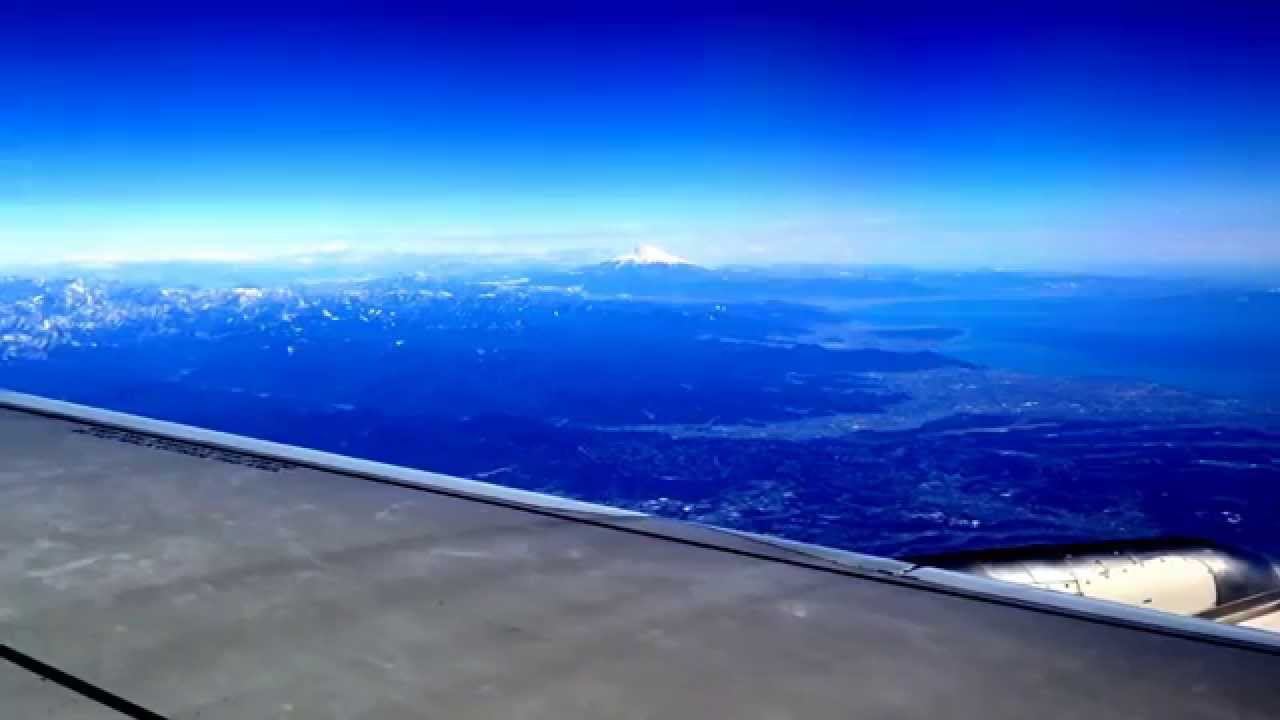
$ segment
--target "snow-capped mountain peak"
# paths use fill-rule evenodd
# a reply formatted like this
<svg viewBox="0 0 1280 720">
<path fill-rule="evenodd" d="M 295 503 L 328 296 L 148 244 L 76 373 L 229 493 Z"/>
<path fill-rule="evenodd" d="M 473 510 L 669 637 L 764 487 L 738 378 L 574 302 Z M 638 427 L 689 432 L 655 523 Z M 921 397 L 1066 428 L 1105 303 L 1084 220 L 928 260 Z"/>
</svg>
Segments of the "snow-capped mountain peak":
<svg viewBox="0 0 1280 720">
<path fill-rule="evenodd" d="M 613 262 L 618 265 L 647 265 L 688 266 L 694 264 L 685 259 L 670 253 L 663 249 L 653 245 L 646 244 L 638 246 L 630 253 L 617 257 Z"/>
</svg>

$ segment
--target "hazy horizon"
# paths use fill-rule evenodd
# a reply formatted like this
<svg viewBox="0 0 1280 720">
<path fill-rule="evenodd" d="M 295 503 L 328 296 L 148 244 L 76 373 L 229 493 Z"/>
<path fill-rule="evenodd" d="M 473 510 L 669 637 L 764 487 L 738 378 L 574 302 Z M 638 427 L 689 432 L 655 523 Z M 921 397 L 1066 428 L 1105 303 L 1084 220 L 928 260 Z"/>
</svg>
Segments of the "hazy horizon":
<svg viewBox="0 0 1280 720">
<path fill-rule="evenodd" d="M 330 243 L 309 247 L 296 245 L 258 253 L 245 249 L 181 248 L 149 254 L 130 254 L 110 252 L 75 254 L 59 257 L 17 259 L 0 255 L 0 272 L 20 276 L 183 267 L 189 270 L 237 268 L 284 271 L 299 275 L 343 267 L 377 276 L 410 273 L 440 264 L 497 269 L 504 267 L 541 267 L 570 270 L 613 260 L 641 245 L 653 245 L 687 258 L 692 264 L 709 269 L 794 270 L 802 274 L 821 274 L 839 270 L 889 270 L 968 273 L 993 272 L 1072 275 L 1178 277 L 1280 283 L 1280 263 L 1217 262 L 1127 262 L 1026 263 L 905 262 L 888 260 L 830 260 L 795 258 L 750 258 L 707 260 L 684 252 L 682 246 L 644 242 L 633 246 L 573 247 L 537 251 L 498 246 L 476 248 L 442 245 L 419 248 L 397 246 L 369 249 Z"/>
</svg>

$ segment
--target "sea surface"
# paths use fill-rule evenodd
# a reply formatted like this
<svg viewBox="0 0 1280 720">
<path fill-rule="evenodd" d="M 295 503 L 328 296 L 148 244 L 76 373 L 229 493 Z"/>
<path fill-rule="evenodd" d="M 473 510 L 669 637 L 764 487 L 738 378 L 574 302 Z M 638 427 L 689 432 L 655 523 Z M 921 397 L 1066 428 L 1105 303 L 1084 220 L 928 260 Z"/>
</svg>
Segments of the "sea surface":
<svg viewBox="0 0 1280 720">
<path fill-rule="evenodd" d="M 1204 393 L 1271 401 L 1280 401 L 1280 293 L 1218 293 L 1186 297 L 1134 298 L 1081 298 L 933 301 L 888 304 L 857 313 L 855 317 L 877 325 L 933 326 L 960 330 L 958 335 L 937 347 L 949 355 L 972 363 L 1047 375 L 1118 377 L 1152 381 Z"/>
</svg>

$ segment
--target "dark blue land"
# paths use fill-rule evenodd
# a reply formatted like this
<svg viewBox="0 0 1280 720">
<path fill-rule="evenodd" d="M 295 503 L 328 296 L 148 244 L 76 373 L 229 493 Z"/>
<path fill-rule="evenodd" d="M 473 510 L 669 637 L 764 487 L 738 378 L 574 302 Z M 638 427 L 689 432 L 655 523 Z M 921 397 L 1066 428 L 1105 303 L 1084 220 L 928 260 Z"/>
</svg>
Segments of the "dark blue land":
<svg viewBox="0 0 1280 720">
<path fill-rule="evenodd" d="M 905 554 L 996 545 L 1180 534 L 1280 552 L 1280 439 L 1274 409 L 1280 341 L 1280 296 L 1264 287 L 1226 288 L 1194 282 L 994 273 L 930 275 L 895 268 L 818 274 L 601 266 L 572 271 L 545 269 L 430 272 L 359 281 L 254 276 L 183 286 L 130 277 L 0 280 L 0 385 L 255 436 L 729 526 L 880 553 Z M 1122 376 L 1105 382 L 1070 379 L 1079 375 Z M 1192 390 L 1152 389 L 1152 381 Z"/>
</svg>

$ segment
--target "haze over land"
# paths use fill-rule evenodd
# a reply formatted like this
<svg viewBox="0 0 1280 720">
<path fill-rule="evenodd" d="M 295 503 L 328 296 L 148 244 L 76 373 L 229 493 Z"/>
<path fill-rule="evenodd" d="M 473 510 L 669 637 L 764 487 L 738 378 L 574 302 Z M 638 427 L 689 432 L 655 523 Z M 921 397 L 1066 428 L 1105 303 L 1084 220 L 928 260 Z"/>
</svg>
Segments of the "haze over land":
<svg viewBox="0 0 1280 720">
<path fill-rule="evenodd" d="M 1280 391 L 1271 362 L 1280 355 L 1280 295 L 1263 286 L 1185 279 L 998 272 L 944 273 L 895 268 L 821 271 L 704 268 L 656 246 L 593 264 L 424 264 L 354 279 L 322 266 L 271 270 L 251 265 L 184 265 L 187 282 L 173 284 L 178 268 L 116 267 L 68 276 L 14 276 L 0 282 L 0 368 L 5 386 L 106 407 L 737 528 L 889 554 L 1036 542 L 1187 534 L 1274 551 L 1280 548 L 1268 526 L 1280 472 Z"/>
</svg>

